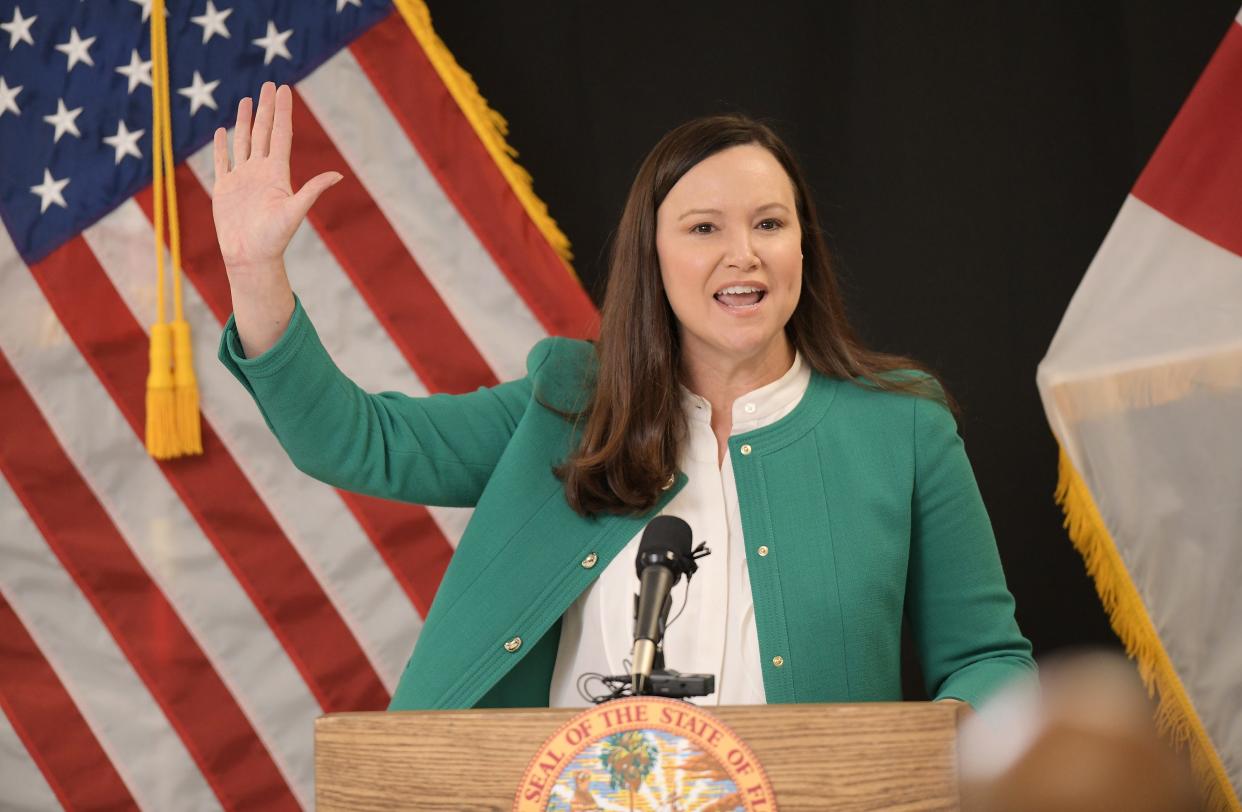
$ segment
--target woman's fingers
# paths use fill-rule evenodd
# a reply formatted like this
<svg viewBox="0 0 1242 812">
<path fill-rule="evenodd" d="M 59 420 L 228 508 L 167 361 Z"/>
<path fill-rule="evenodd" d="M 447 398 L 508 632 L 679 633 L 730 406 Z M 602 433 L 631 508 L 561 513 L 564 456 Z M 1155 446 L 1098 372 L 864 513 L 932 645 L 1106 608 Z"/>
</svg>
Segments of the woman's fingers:
<svg viewBox="0 0 1242 812">
<path fill-rule="evenodd" d="M 215 131 L 213 139 L 214 179 L 216 183 L 229 171 L 229 161 L 227 149 L 227 134 L 225 128 L 221 127 Z"/>
<path fill-rule="evenodd" d="M 292 198 L 294 207 L 298 222 L 305 217 L 309 209 L 323 192 L 341 180 L 343 176 L 337 172 L 324 172 L 307 181 Z"/>
<path fill-rule="evenodd" d="M 292 135 L 292 93 L 289 85 L 282 85 L 276 90 L 275 101 L 275 110 L 269 157 L 288 164 L 290 158 Z"/>
<path fill-rule="evenodd" d="M 269 154 L 270 140 L 274 115 L 275 83 L 266 81 L 262 86 L 250 141 L 250 157 L 265 157 Z"/>
<path fill-rule="evenodd" d="M 235 167 L 248 159 L 250 155 L 252 101 L 250 97 L 245 97 L 239 102 L 236 123 L 234 131 L 234 138 L 233 161 Z"/>
</svg>

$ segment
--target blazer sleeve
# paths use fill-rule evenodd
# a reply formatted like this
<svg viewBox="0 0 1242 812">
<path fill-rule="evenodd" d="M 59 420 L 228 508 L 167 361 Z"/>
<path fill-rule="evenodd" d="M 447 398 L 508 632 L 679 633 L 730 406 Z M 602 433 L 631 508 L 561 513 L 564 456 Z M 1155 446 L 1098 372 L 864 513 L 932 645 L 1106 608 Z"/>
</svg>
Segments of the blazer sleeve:
<svg viewBox="0 0 1242 812">
<path fill-rule="evenodd" d="M 947 407 L 921 396 L 915 399 L 914 416 L 915 478 L 912 502 L 912 531 L 907 604 L 912 630 L 920 656 L 927 692 L 934 698 L 956 698 L 976 706 L 1008 681 L 1035 672 L 1030 643 L 1020 632 L 1014 616 L 1014 600 L 1006 585 L 992 528 L 954 420 Z"/>
<path fill-rule="evenodd" d="M 528 377 L 470 393 L 413 398 L 396 392 L 367 393 L 351 381 L 331 360 L 299 299 L 284 336 L 259 358 L 245 358 L 232 316 L 224 328 L 218 358 L 252 395 L 263 417 L 297 468 L 313 477 L 346 490 L 420 504 L 448 506 L 475 506 L 531 399 L 533 372 L 547 359 L 546 341 L 536 346 L 528 359 Z"/>
</svg>

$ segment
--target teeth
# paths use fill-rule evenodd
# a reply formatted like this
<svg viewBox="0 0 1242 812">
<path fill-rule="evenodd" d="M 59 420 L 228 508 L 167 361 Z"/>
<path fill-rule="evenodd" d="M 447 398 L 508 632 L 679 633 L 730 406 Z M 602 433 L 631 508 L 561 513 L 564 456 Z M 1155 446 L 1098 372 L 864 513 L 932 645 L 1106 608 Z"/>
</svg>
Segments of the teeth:
<svg viewBox="0 0 1242 812">
<path fill-rule="evenodd" d="M 731 286 L 721 290 L 716 295 L 729 294 L 740 294 L 760 292 L 763 290 L 759 288 L 747 286 Z"/>
</svg>

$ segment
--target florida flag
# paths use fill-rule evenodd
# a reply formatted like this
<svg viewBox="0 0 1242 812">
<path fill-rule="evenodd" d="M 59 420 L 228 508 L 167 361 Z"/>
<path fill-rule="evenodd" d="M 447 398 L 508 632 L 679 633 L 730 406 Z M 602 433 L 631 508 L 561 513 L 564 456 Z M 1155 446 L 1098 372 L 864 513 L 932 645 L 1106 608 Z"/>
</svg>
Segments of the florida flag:
<svg viewBox="0 0 1242 812">
<path fill-rule="evenodd" d="M 1177 741 L 1189 744 L 1192 760 L 1215 808 L 1238 810 L 1242 775 L 1242 529 L 1242 19 L 1239 15 L 1131 192 L 1075 294 L 1037 375 L 1046 414 L 1063 452 L 1059 493 L 1072 539 L 1083 554 L 1115 628 L 1151 690 L 1159 695 L 1158 723 Z"/>
<path fill-rule="evenodd" d="M 192 327 L 203 422 L 204 455 L 160 463 L 143 448 L 147 328 L 155 319 L 151 123 L 150 0 L 0 0 L 0 483 L 0 807 L 7 809 L 286 809 L 313 805 L 312 722 L 321 713 L 385 708 L 468 513 L 401 504 L 340 492 L 301 475 L 289 463 L 248 397 L 215 359 L 216 343 L 231 307 L 210 212 L 212 131 L 231 124 L 238 101 L 268 80 L 294 85 L 293 187 L 328 169 L 345 177 L 317 203 L 285 255 L 293 283 L 337 363 L 366 389 L 459 393 L 521 375 L 528 347 L 547 334 L 586 337 L 594 327 L 595 312 L 568 267 L 566 245 L 504 142 L 504 126 L 439 41 L 421 2 L 368 0 L 189 0 L 169 3 L 170 98 L 185 277 L 185 314 Z"/>
</svg>

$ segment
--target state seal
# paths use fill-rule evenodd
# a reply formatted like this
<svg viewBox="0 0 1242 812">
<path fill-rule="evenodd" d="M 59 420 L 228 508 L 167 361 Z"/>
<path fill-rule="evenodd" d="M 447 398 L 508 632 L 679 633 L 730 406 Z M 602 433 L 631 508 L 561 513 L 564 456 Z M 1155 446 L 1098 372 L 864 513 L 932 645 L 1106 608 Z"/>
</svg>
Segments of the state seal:
<svg viewBox="0 0 1242 812">
<path fill-rule="evenodd" d="M 768 812 L 778 807 L 766 774 L 748 747 L 733 731 L 703 709 L 685 702 L 657 697 L 631 697 L 591 707 L 569 720 L 545 742 L 527 767 L 512 807 L 517 812 L 602 812 L 609 810 L 656 812 Z"/>
</svg>

